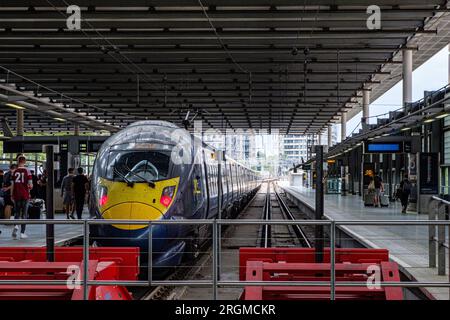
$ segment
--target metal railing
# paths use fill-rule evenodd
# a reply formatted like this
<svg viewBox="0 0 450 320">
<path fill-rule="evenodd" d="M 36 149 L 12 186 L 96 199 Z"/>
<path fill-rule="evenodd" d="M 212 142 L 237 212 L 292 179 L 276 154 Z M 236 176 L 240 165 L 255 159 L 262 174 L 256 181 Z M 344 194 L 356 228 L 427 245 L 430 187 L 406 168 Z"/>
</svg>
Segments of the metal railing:
<svg viewBox="0 0 450 320">
<path fill-rule="evenodd" d="M 438 275 L 445 275 L 446 263 L 446 259 L 445 251 L 449 249 L 449 245 L 446 241 L 446 233 L 445 226 L 429 225 L 429 267 L 432 268 L 438 268 Z M 428 208 L 429 208 L 428 213 L 430 222 L 431 221 L 439 220 L 444 221 L 444 220 L 448 221 L 447 208 L 450 208 L 450 202 L 440 198 L 436 196 L 432 196 L 429 201 Z M 435 207 L 433 208 L 434 203 Z M 450 229 L 449 234 L 450 236 Z M 449 260 L 450 262 L 450 255 Z"/>
<path fill-rule="evenodd" d="M 368 282 L 352 282 L 336 281 L 335 267 L 336 247 L 336 229 L 343 226 L 436 226 L 450 229 L 450 220 L 444 220 L 346 220 L 269 220 L 234 219 L 190 220 L 155 220 L 151 221 L 145 220 L 109 220 L 97 219 L 75 220 L 53 220 L 4 220 L 1 224 L 56 225 L 78 225 L 83 226 L 83 269 L 82 280 L 74 283 L 83 286 L 84 299 L 88 299 L 89 287 L 98 285 L 113 286 L 119 285 L 128 286 L 185 286 L 212 287 L 214 300 L 218 299 L 218 287 L 272 286 L 330 286 L 330 300 L 336 299 L 336 287 L 366 287 Z M 169 225 L 173 224 L 192 225 L 210 225 L 212 229 L 213 242 L 212 247 L 212 279 L 208 280 L 153 280 L 153 274 L 152 257 L 153 253 L 152 242 L 152 232 L 149 232 L 148 267 L 148 281 L 138 280 L 139 281 L 89 280 L 88 260 L 89 256 L 89 225 L 103 225 L 148 225 L 149 230 L 156 225 Z M 221 241 L 221 235 L 218 231 L 220 226 L 225 225 L 285 225 L 312 226 L 321 225 L 330 227 L 330 281 L 254 281 L 220 280 L 218 273 L 218 254 Z M 450 278 L 449 281 L 432 282 L 418 281 L 381 282 L 378 286 L 383 287 L 421 288 L 425 287 L 450 288 Z M 67 284 L 66 280 L 0 280 L 0 285 L 56 285 Z"/>
</svg>

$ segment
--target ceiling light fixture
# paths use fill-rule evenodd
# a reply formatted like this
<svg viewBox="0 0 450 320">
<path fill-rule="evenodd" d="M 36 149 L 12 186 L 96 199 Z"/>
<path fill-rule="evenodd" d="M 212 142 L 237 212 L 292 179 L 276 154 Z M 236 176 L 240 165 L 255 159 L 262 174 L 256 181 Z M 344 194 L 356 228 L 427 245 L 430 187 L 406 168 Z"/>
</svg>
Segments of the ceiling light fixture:
<svg viewBox="0 0 450 320">
<path fill-rule="evenodd" d="M 402 128 L 401 131 L 407 131 L 411 129 L 412 128 L 406 127 L 404 128 Z"/>
<path fill-rule="evenodd" d="M 441 114 L 435 117 L 437 119 L 439 119 L 447 117 L 449 114 L 447 113 L 443 113 L 445 114 Z"/>
<path fill-rule="evenodd" d="M 24 107 L 16 104 L 10 103 L 6 103 L 5 105 L 12 108 L 19 110 L 23 110 L 26 108 Z"/>
<path fill-rule="evenodd" d="M 66 120 L 62 118 L 60 118 L 56 117 L 52 119 L 62 122 L 66 122 Z"/>
</svg>

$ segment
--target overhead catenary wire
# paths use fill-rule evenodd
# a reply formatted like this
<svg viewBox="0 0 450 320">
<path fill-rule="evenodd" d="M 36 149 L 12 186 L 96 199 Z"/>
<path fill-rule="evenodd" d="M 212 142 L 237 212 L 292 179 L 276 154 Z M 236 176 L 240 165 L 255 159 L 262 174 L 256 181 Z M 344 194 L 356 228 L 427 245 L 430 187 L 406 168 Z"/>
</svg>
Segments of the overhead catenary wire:
<svg viewBox="0 0 450 320">
<path fill-rule="evenodd" d="M 251 74 L 251 71 L 250 71 L 239 64 L 229 50 L 228 51 L 227 45 L 225 45 L 221 38 L 208 14 L 206 9 L 201 0 L 198 0 L 198 4 L 199 4 L 204 14 L 218 41 L 222 48 L 236 67 L 242 72 L 246 74 Z"/>
</svg>

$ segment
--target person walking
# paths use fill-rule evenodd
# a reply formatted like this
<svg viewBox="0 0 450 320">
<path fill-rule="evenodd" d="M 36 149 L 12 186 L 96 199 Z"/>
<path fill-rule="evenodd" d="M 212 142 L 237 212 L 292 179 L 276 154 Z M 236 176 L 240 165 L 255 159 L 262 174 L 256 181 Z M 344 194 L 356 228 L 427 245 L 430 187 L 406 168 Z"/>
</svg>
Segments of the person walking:
<svg viewBox="0 0 450 320">
<path fill-rule="evenodd" d="M 86 194 L 89 188 L 89 182 L 87 178 L 84 174 L 83 172 L 83 168 L 79 167 L 77 170 L 77 175 L 73 178 L 72 185 L 76 211 L 78 220 L 79 219 L 81 219 L 85 201 Z"/>
<path fill-rule="evenodd" d="M 409 198 L 411 191 L 411 183 L 409 179 L 407 174 L 405 174 L 404 179 L 401 181 L 400 186 L 400 198 L 402 206 L 402 213 L 405 214 L 408 206 Z"/>
<path fill-rule="evenodd" d="M 61 196 L 63 199 L 63 205 L 65 213 L 66 213 L 67 219 L 71 219 L 69 218 L 76 219 L 73 215 L 74 198 L 72 185 L 74 177 L 74 168 L 70 168 L 68 169 L 68 173 L 63 179 L 61 185 Z"/>
<path fill-rule="evenodd" d="M 10 167 L 9 171 L 8 171 L 4 174 L 3 181 L 3 186 L 2 191 L 3 189 L 4 205 L 5 205 L 4 212 L 4 218 L 8 220 L 9 220 L 12 214 L 14 207 L 14 202 L 12 201 L 11 194 L 11 185 L 12 175 L 18 166 L 15 164 L 11 164 Z"/>
<path fill-rule="evenodd" d="M 32 183 L 32 179 L 31 172 L 25 167 L 26 161 L 26 157 L 22 155 L 18 157 L 18 164 L 17 169 L 15 169 L 12 175 L 11 184 L 11 197 L 14 202 L 15 206 L 15 214 L 14 216 L 16 220 L 21 219 L 27 219 L 28 215 L 27 213 L 30 196 L 30 191 L 33 187 Z M 21 224 L 20 231 L 20 239 L 25 239 L 29 237 L 25 234 L 26 226 L 25 224 Z M 12 234 L 13 239 L 18 239 L 19 226 L 15 224 Z"/>
</svg>

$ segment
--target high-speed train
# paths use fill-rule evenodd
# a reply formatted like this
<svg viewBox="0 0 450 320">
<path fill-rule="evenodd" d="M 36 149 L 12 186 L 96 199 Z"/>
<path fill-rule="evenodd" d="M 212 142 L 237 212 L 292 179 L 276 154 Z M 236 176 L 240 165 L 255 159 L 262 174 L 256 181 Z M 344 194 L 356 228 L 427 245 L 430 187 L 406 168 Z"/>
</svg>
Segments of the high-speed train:
<svg viewBox="0 0 450 320">
<path fill-rule="evenodd" d="M 148 249 L 149 233 L 148 220 L 212 219 L 219 217 L 218 154 L 215 149 L 203 143 L 200 139 L 171 123 L 162 121 L 139 121 L 108 138 L 99 150 L 94 164 L 90 202 L 91 215 L 98 219 L 145 220 L 142 225 L 119 224 L 113 225 L 91 225 L 91 235 L 99 245 L 130 246 L 139 246 L 144 253 Z M 152 237 L 153 265 L 157 267 L 166 267 L 179 265 L 183 256 L 189 256 L 198 252 L 198 248 L 210 235 L 211 227 L 206 225 L 167 224 L 151 226 Z M 227 157 L 221 163 L 222 177 L 222 210 L 221 218 L 233 217 L 256 194 L 261 182 L 258 173 Z"/>
</svg>

